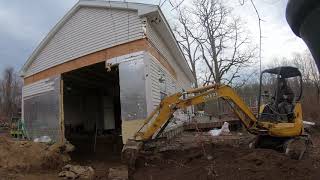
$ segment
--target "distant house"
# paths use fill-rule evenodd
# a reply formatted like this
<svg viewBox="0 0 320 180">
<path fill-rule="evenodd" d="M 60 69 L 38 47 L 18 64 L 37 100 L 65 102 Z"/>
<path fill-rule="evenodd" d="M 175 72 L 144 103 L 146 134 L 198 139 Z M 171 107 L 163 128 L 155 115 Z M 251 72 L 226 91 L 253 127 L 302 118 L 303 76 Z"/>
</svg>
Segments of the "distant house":
<svg viewBox="0 0 320 180">
<path fill-rule="evenodd" d="M 21 72 L 24 79 L 22 113 L 28 136 L 34 138 L 46 135 L 57 141 L 66 138 L 74 138 L 86 134 L 94 133 L 99 135 L 108 134 L 114 134 L 122 136 L 124 142 L 138 128 L 142 121 L 165 96 L 191 87 L 194 81 L 191 71 L 162 12 L 158 6 L 145 4 L 123 2 L 91 1 L 79 1 L 53 28 L 34 51 L 23 67 Z"/>
</svg>

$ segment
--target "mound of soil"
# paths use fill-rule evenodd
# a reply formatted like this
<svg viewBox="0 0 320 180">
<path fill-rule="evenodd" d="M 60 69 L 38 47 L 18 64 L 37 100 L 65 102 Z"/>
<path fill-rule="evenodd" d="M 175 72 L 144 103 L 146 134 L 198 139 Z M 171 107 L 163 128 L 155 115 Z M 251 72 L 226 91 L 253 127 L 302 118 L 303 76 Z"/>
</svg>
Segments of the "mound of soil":
<svg viewBox="0 0 320 180">
<path fill-rule="evenodd" d="M 170 150 L 163 152 L 159 152 L 155 154 L 142 154 L 138 159 L 138 165 L 137 169 L 133 175 L 133 178 L 139 180 L 194 180 L 223 179 L 281 179 L 319 179 L 320 175 L 319 168 L 320 157 L 319 159 L 319 150 L 314 148 L 300 161 L 291 159 L 283 154 L 270 149 L 250 149 L 245 146 L 233 146 L 229 144 L 221 143 L 206 143 L 204 146 L 192 147 L 188 149 L 178 148 L 174 150 Z"/>
<path fill-rule="evenodd" d="M 14 141 L 6 137 L 0 137 L 0 168 L 2 171 L 21 172 L 29 172 L 36 171 L 44 169 L 54 169 L 60 167 L 70 160 L 70 158 L 66 152 L 65 154 L 64 149 L 63 145 L 57 144 L 50 146 L 42 143 L 38 143 L 27 141 Z"/>
</svg>

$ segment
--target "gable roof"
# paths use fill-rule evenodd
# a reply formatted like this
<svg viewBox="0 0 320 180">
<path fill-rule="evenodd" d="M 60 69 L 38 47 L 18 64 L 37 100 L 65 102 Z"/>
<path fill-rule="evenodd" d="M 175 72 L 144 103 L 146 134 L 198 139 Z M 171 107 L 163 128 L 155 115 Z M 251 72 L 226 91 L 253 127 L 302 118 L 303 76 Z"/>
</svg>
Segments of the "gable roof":
<svg viewBox="0 0 320 180">
<path fill-rule="evenodd" d="M 171 29 L 160 8 L 156 5 L 137 3 L 128 2 L 110 1 L 85 0 L 84 0 L 79 0 L 60 21 L 56 24 L 33 52 L 21 69 L 20 73 L 22 77 L 24 76 L 29 67 L 43 49 L 50 41 L 54 36 L 71 17 L 82 7 L 100 7 L 118 9 L 129 10 L 133 10 L 137 11 L 139 16 L 142 17 L 152 14 L 155 14 L 159 16 L 162 23 L 160 23 L 161 33 L 166 37 L 164 40 L 166 44 L 174 44 L 172 51 L 179 62 L 182 66 L 181 67 L 189 79 L 194 83 L 194 78 L 191 70 L 181 50 Z"/>
</svg>

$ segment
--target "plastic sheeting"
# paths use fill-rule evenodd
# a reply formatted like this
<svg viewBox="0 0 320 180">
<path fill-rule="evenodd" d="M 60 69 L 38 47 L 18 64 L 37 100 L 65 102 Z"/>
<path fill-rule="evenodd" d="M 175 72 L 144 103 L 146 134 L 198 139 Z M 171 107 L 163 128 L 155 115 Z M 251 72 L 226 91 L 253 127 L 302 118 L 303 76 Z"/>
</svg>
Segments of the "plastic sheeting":
<svg viewBox="0 0 320 180">
<path fill-rule="evenodd" d="M 142 58 L 134 61 L 130 61 L 124 62 L 119 64 L 119 72 L 120 90 L 121 110 L 122 120 L 131 120 L 142 119 L 146 118 L 147 114 L 146 96 L 145 73 L 145 66 Z"/>
<path fill-rule="evenodd" d="M 229 124 L 228 122 L 224 122 L 223 127 L 222 125 L 221 129 L 214 129 L 209 131 L 209 134 L 213 136 L 217 136 L 229 134 L 230 132 L 229 128 Z"/>
<path fill-rule="evenodd" d="M 50 137 L 53 141 L 57 141 L 59 137 L 59 131 L 60 127 L 59 123 L 60 111 L 60 106 L 59 102 L 60 98 L 60 75 L 55 77 L 51 78 L 47 82 L 52 82 L 52 90 L 38 94 L 36 94 L 30 97 L 24 97 L 23 102 L 23 106 L 24 110 L 23 111 L 24 115 L 23 118 L 28 138 L 33 139 L 44 136 Z"/>
</svg>

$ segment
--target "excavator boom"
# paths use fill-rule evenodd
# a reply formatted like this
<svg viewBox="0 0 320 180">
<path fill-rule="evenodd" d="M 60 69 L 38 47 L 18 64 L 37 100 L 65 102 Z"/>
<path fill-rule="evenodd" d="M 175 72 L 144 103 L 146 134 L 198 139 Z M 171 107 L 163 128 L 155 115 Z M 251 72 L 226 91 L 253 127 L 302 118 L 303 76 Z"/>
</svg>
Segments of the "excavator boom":
<svg viewBox="0 0 320 180">
<path fill-rule="evenodd" d="M 193 105 L 196 105 L 221 98 L 228 102 L 243 124 L 247 128 L 249 132 L 256 134 L 257 128 L 256 129 L 257 120 L 255 116 L 251 110 L 232 88 L 226 85 L 210 85 L 204 87 L 190 90 L 183 93 L 177 93 L 164 98 L 160 104 L 147 118 L 144 123 L 144 126 L 135 134 L 134 139 L 139 140 L 146 141 L 152 139 L 156 133 L 162 132 L 170 120 L 173 116 L 174 112 L 179 109 L 184 109 Z M 187 96 L 186 99 L 182 97 Z"/>
</svg>

